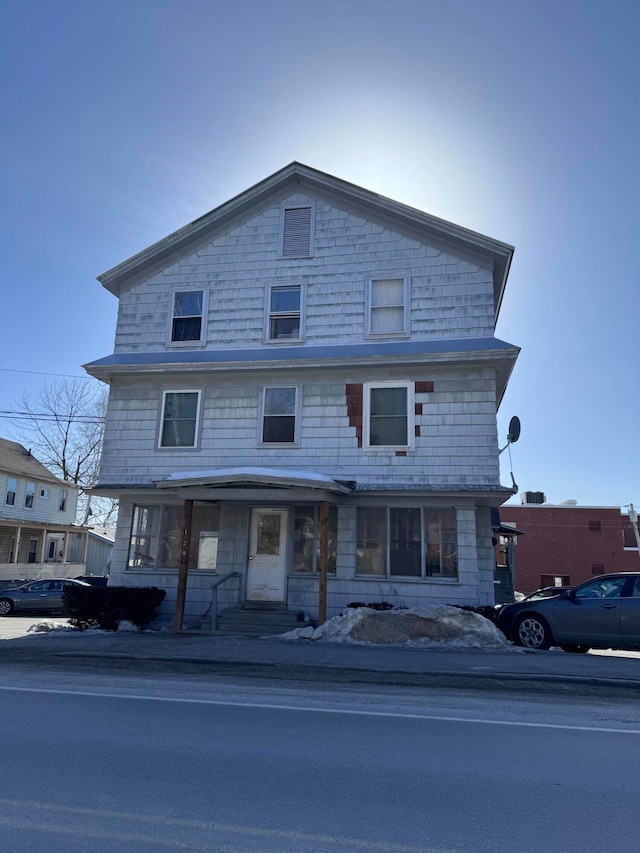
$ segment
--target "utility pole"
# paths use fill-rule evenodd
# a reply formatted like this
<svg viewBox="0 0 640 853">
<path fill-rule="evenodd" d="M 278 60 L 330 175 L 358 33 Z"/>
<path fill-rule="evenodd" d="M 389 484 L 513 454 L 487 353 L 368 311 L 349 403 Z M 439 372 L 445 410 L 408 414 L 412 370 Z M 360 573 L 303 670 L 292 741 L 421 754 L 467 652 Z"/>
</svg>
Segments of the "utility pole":
<svg viewBox="0 0 640 853">
<path fill-rule="evenodd" d="M 628 508 L 629 508 L 629 518 L 634 530 L 639 555 L 640 557 L 640 533 L 638 527 L 638 515 L 634 508 L 634 504 L 630 504 Z"/>
</svg>

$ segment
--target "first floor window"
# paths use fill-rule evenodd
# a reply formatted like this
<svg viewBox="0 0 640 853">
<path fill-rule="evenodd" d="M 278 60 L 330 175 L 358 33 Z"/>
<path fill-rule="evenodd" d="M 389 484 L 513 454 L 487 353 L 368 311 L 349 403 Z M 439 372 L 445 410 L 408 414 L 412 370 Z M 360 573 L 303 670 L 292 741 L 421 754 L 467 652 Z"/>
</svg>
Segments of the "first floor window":
<svg viewBox="0 0 640 853">
<path fill-rule="evenodd" d="M 456 513 L 454 509 L 375 507 L 359 507 L 357 511 L 357 573 L 365 575 L 409 577 L 435 577 L 456 578 L 458 573 Z"/>
<path fill-rule="evenodd" d="M 196 446 L 196 436 L 200 397 L 200 391 L 165 391 L 163 397 L 163 402 L 161 428 L 160 447 L 188 448 Z"/>
<path fill-rule="evenodd" d="M 134 511 L 128 563 L 129 568 L 170 569 L 179 569 L 184 517 L 184 504 L 158 506 L 135 506 Z M 216 569 L 218 548 L 219 506 L 206 503 L 195 503 L 193 508 L 189 552 L 189 569 Z"/>
<path fill-rule="evenodd" d="M 7 488 L 6 492 L 5 505 L 10 506 L 14 506 L 16 501 L 17 483 L 17 479 L 9 477 L 7 480 Z"/>
<path fill-rule="evenodd" d="M 171 334 L 171 342 L 175 343 L 186 342 L 198 342 L 203 340 L 203 325 L 204 291 L 199 290 L 179 291 L 174 293 Z"/>
<path fill-rule="evenodd" d="M 25 496 L 25 501 L 24 505 L 28 508 L 33 508 L 34 504 L 35 492 L 36 488 L 36 484 L 32 482 L 27 482 Z"/>
<path fill-rule="evenodd" d="M 266 444 L 282 444 L 295 443 L 296 437 L 297 387 L 288 387 L 265 388 L 263 392 L 263 411 L 261 441 Z"/>
<path fill-rule="evenodd" d="M 27 564 L 33 564 L 37 562 L 38 550 L 38 540 L 34 538 L 29 540 L 28 550 L 27 557 Z"/>
<path fill-rule="evenodd" d="M 318 506 L 294 506 L 293 559 L 292 568 L 294 572 L 314 573 L 318 572 L 320 549 L 320 514 Z M 337 553 L 337 509 L 335 505 L 329 504 L 327 540 L 327 572 L 336 573 Z"/>
<path fill-rule="evenodd" d="M 272 341 L 281 340 L 296 340 L 301 338 L 301 295 L 302 291 L 300 285 L 289 285 L 285 286 L 274 286 L 269 289 L 269 308 L 268 331 L 267 339 Z"/>
<path fill-rule="evenodd" d="M 412 445 L 412 418 L 411 413 L 414 407 L 413 383 L 370 383 L 364 385 L 364 410 L 365 446 L 372 448 L 406 448 Z"/>
</svg>

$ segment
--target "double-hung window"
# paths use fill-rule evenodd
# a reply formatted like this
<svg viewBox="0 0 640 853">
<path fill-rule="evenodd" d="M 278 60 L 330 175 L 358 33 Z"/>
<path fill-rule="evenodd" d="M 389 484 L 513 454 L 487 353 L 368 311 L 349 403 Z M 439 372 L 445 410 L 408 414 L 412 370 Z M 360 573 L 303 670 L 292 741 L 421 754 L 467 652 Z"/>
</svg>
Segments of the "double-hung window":
<svg viewBox="0 0 640 853">
<path fill-rule="evenodd" d="M 290 285 L 275 285 L 270 287 L 267 294 L 268 302 L 267 310 L 268 316 L 268 327 L 266 331 L 266 341 L 273 341 L 301 340 L 302 336 L 302 316 L 303 288 L 299 283 Z"/>
<path fill-rule="evenodd" d="M 64 489 L 61 489 L 59 495 L 59 511 L 64 512 L 66 509 L 68 497 L 68 490 Z"/>
<path fill-rule="evenodd" d="M 413 446 L 414 430 L 413 426 L 414 410 L 414 385 L 410 382 L 385 382 L 364 384 L 364 446 L 371 449 L 406 449 Z"/>
<path fill-rule="evenodd" d="M 171 343 L 196 343 L 203 342 L 205 337 L 205 290 L 178 290 L 173 293 L 172 304 L 171 331 L 170 337 Z"/>
<path fill-rule="evenodd" d="M 192 448 L 196 446 L 200 404 L 200 391 L 194 390 L 187 391 L 164 391 L 163 396 L 159 447 L 164 448 Z"/>
<path fill-rule="evenodd" d="M 396 278 L 373 278 L 368 281 L 367 296 L 367 334 L 371 337 L 403 337 L 409 335 L 409 279 L 405 277 Z"/>
<path fill-rule="evenodd" d="M 35 494 L 36 488 L 36 484 L 32 482 L 27 482 L 26 486 L 24 507 L 29 508 L 33 508 L 34 504 Z"/>
<path fill-rule="evenodd" d="M 298 429 L 299 415 L 298 411 L 299 389 L 295 385 L 285 387 L 268 387 L 263 389 L 260 440 L 261 444 L 295 444 L 298 439 Z"/>
<path fill-rule="evenodd" d="M 9 477 L 7 480 L 7 485 L 5 503 L 6 506 L 15 506 L 16 499 L 17 485 L 17 479 Z"/>
<path fill-rule="evenodd" d="M 456 511 L 451 508 L 436 509 L 423 507 L 357 507 L 357 574 L 372 576 L 417 578 L 424 577 L 457 578 L 458 573 Z"/>
</svg>

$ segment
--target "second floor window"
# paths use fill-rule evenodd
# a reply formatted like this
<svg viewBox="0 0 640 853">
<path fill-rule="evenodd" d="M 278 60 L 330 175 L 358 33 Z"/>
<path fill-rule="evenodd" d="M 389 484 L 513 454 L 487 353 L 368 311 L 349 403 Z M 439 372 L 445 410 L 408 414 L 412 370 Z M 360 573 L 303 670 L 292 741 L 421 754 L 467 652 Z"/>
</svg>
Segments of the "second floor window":
<svg viewBox="0 0 640 853">
<path fill-rule="evenodd" d="M 296 440 L 297 387 L 288 387 L 265 388 L 263 392 L 263 404 L 261 442 L 265 444 L 294 444 Z"/>
<path fill-rule="evenodd" d="M 62 489 L 60 491 L 59 507 L 59 511 L 65 512 L 66 508 L 68 495 L 68 490 Z"/>
<path fill-rule="evenodd" d="M 14 478 L 8 478 L 7 483 L 7 488 L 5 501 L 5 505 L 10 506 L 15 506 L 16 499 L 17 485 L 17 480 Z"/>
<path fill-rule="evenodd" d="M 302 290 L 300 285 L 289 285 L 285 286 L 271 286 L 268 296 L 269 300 L 268 313 L 268 326 L 267 339 L 271 341 L 292 339 L 297 340 L 301 338 L 301 302 Z"/>
<path fill-rule="evenodd" d="M 197 427 L 200 403 L 200 391 L 165 391 L 163 397 L 161 424 L 160 447 L 183 448 L 191 448 L 196 446 Z"/>
<path fill-rule="evenodd" d="M 413 436 L 411 413 L 414 408 L 412 383 L 398 383 L 365 384 L 364 389 L 364 446 L 371 448 L 407 448 L 412 446 Z"/>
<path fill-rule="evenodd" d="M 27 482 L 25 496 L 25 507 L 29 508 L 33 508 L 36 488 L 36 484 L 32 482 Z"/>
<path fill-rule="evenodd" d="M 199 290 L 191 291 L 178 291 L 174 293 L 173 298 L 171 337 L 171 343 L 194 342 L 199 342 L 203 340 L 204 291 Z"/>
</svg>

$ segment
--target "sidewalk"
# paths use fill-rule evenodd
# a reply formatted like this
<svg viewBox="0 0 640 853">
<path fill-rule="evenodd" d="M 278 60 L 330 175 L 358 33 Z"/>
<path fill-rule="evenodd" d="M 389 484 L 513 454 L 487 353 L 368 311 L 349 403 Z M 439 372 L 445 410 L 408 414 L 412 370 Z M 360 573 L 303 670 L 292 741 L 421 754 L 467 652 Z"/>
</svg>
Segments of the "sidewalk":
<svg viewBox="0 0 640 853">
<path fill-rule="evenodd" d="M 0 641 L 0 661 L 36 664 L 85 662 L 147 662 L 148 668 L 158 669 L 167 664 L 173 673 L 185 667 L 201 666 L 209 672 L 226 675 L 345 682 L 481 687 L 537 686 L 618 688 L 640 691 L 640 658 L 568 654 L 560 651 L 538 652 L 507 647 L 503 650 L 445 650 L 391 646 L 375 646 L 273 638 L 255 639 L 161 632 L 129 633 L 56 633 L 31 635 Z"/>
</svg>

